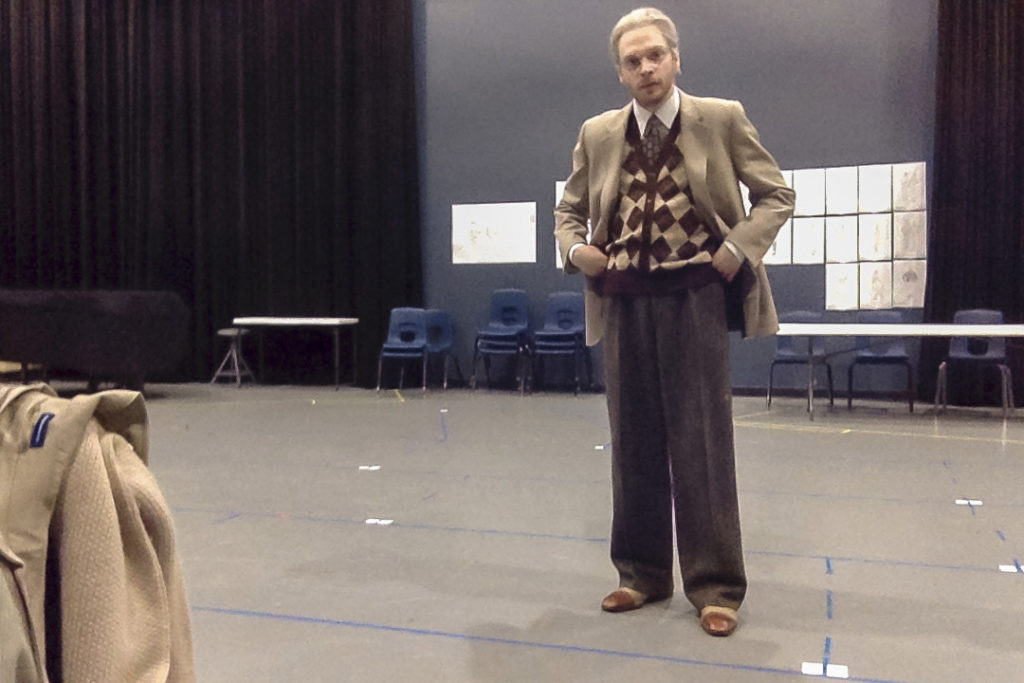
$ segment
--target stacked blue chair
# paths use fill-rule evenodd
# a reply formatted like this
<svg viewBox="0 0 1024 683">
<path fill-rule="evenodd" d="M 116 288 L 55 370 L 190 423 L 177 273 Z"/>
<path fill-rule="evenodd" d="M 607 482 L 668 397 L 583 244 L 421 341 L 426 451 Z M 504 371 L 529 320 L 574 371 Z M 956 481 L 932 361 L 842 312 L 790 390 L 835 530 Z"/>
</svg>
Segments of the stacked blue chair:
<svg viewBox="0 0 1024 683">
<path fill-rule="evenodd" d="M 543 360 L 545 356 L 565 357 L 571 356 L 573 360 L 575 394 L 579 394 L 581 365 L 585 367 L 587 378 L 587 388 L 591 388 L 592 376 L 591 360 L 585 342 L 585 323 L 583 295 L 578 291 L 562 291 L 549 294 L 546 305 L 544 323 L 542 328 L 535 331 L 533 335 L 532 353 L 537 370 L 535 374 L 539 378 L 543 377 Z"/>
<path fill-rule="evenodd" d="M 429 309 L 425 312 L 426 320 L 426 350 L 428 358 L 441 356 L 443 364 L 443 388 L 448 389 L 448 373 L 449 359 L 453 362 L 461 382 L 463 376 L 457 360 L 452 351 L 454 340 L 454 333 L 452 321 L 448 313 L 439 309 Z"/>
<path fill-rule="evenodd" d="M 771 407 L 773 388 L 773 375 L 776 364 L 793 364 L 806 366 L 810 363 L 815 368 L 824 367 L 827 372 L 829 403 L 831 408 L 834 404 L 833 380 L 832 371 L 825 350 L 824 338 L 815 337 L 809 350 L 807 337 L 793 336 L 778 336 L 775 354 L 771 364 L 767 394 L 767 408 Z M 794 311 L 778 315 L 780 322 L 799 323 L 821 323 L 823 314 L 813 311 Z M 811 396 L 808 395 L 808 411 L 810 407 Z M 810 361 L 807 355 L 810 350 Z"/>
<path fill-rule="evenodd" d="M 479 359 L 483 360 L 488 386 L 490 386 L 490 372 L 491 356 L 497 356 L 512 359 L 516 364 L 518 382 L 520 391 L 524 393 L 528 381 L 527 376 L 530 368 L 529 321 L 529 301 L 526 291 L 519 289 L 498 289 L 492 294 L 487 325 L 479 330 L 474 344 L 473 371 L 471 378 L 471 387 L 476 388 L 476 375 Z"/>
<path fill-rule="evenodd" d="M 381 390 L 381 382 L 384 359 L 395 359 L 400 361 L 399 389 L 403 387 L 405 366 L 406 362 L 411 359 L 420 361 L 423 389 L 426 389 L 427 336 L 426 331 L 426 313 L 422 308 L 400 307 L 391 310 L 387 337 L 382 345 L 378 361 L 377 391 Z"/>
<path fill-rule="evenodd" d="M 995 337 L 953 337 L 950 342 L 949 351 L 938 367 L 936 384 L 935 405 L 937 411 L 940 399 L 944 411 L 947 405 L 947 367 L 951 364 L 960 366 L 981 368 L 996 367 L 1001 377 L 1001 397 L 1004 420 L 1014 408 L 1012 388 L 1012 376 L 1007 360 L 1006 339 Z M 986 309 L 957 310 L 952 321 L 956 324 L 1004 324 L 1004 317 L 1002 311 Z"/>
<path fill-rule="evenodd" d="M 858 365 L 885 366 L 899 365 L 906 368 L 907 386 L 906 395 L 909 406 L 909 412 L 913 412 L 914 391 L 913 386 L 913 369 L 903 337 L 856 337 L 854 357 L 849 366 L 847 374 L 848 384 L 847 389 L 848 409 L 852 408 L 854 370 Z M 900 311 L 882 310 L 880 311 L 863 311 L 858 316 L 858 323 L 886 324 L 901 323 L 903 319 Z"/>
</svg>

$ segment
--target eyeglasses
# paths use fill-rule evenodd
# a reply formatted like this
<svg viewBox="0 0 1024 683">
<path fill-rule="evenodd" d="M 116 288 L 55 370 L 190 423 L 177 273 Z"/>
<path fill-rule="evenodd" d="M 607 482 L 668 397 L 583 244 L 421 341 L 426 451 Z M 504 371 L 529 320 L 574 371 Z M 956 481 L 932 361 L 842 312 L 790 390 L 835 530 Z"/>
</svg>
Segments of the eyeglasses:
<svg viewBox="0 0 1024 683">
<path fill-rule="evenodd" d="M 659 47 L 655 47 L 641 55 L 633 54 L 623 57 L 620 62 L 620 66 L 627 71 L 637 71 L 642 68 L 645 60 L 650 62 L 656 67 L 660 65 L 670 54 L 669 50 Z"/>
</svg>

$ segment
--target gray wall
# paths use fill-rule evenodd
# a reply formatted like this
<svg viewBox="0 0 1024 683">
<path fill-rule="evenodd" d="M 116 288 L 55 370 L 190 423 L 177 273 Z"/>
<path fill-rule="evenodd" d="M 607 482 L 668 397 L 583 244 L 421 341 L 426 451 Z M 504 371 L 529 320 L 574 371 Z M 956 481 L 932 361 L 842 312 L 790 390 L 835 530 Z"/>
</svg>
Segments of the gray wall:
<svg viewBox="0 0 1024 683">
<path fill-rule="evenodd" d="M 610 27 L 635 4 L 605 0 L 416 0 L 422 208 L 426 305 L 447 309 L 456 321 L 460 363 L 468 370 L 475 330 L 484 323 L 490 291 L 502 287 L 521 287 L 531 294 L 534 320 L 541 321 L 544 298 L 550 291 L 582 288 L 581 276 L 566 276 L 554 267 L 553 221 L 554 181 L 565 179 L 571 169 L 571 151 L 581 121 L 597 112 L 622 106 L 629 98 L 614 71 L 606 45 Z M 665 0 L 658 5 L 677 21 L 683 71 L 677 82 L 690 93 L 740 99 L 782 169 L 932 160 L 937 10 L 935 0 Z M 451 261 L 451 204 L 534 200 L 538 204 L 537 264 L 453 265 Z M 779 310 L 824 309 L 823 266 L 772 266 L 768 268 Z M 733 383 L 739 389 L 765 387 L 774 339 L 741 341 L 737 335 L 732 343 Z M 829 314 L 838 321 L 850 314 Z"/>
</svg>

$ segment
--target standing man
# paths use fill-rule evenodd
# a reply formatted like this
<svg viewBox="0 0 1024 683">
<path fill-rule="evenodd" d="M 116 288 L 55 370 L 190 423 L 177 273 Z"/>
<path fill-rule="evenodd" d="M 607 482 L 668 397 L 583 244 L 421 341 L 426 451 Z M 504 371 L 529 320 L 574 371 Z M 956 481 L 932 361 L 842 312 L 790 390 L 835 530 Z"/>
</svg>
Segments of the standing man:
<svg viewBox="0 0 1024 683">
<path fill-rule="evenodd" d="M 677 29 L 665 14 L 654 8 L 639 8 L 622 17 L 612 30 L 610 48 L 619 78 L 633 97 L 629 104 L 585 121 L 573 152 L 573 169 L 555 213 L 555 232 L 567 273 L 582 271 L 587 277 L 587 343 L 593 345 L 603 338 L 608 410 L 612 440 L 613 512 L 611 558 L 619 574 L 619 587 L 604 598 L 601 609 L 616 613 L 668 598 L 673 594 L 673 520 L 685 595 L 697 609 L 703 629 L 713 636 L 731 635 L 746 589 L 737 498 L 732 424 L 728 329 L 740 329 L 746 337 L 768 335 L 777 331 L 777 316 L 761 259 L 792 212 L 795 197 L 738 101 L 689 96 L 673 84 L 680 67 Z M 750 188 L 751 213 L 744 212 L 738 180 Z M 588 219 L 594 230 L 588 243 Z"/>
</svg>

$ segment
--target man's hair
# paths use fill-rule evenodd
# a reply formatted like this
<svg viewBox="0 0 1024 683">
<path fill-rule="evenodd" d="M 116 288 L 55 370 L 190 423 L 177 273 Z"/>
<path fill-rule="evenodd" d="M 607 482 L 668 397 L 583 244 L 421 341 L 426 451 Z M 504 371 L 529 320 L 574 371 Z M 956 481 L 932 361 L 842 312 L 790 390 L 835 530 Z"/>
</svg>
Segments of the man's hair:
<svg viewBox="0 0 1024 683">
<path fill-rule="evenodd" d="M 672 20 L 660 10 L 652 7 L 642 7 L 633 10 L 621 18 L 612 29 L 610 40 L 610 50 L 614 65 L 619 66 L 619 43 L 622 35 L 631 30 L 652 25 L 657 27 L 671 50 L 678 52 L 678 32 Z"/>
</svg>

